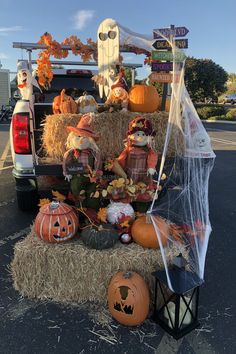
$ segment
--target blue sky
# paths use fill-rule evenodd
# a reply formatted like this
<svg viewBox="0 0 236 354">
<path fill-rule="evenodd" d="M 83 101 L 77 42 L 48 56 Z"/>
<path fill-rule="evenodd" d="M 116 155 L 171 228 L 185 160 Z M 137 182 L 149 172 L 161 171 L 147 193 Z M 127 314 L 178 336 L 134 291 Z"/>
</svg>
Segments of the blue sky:
<svg viewBox="0 0 236 354">
<path fill-rule="evenodd" d="M 26 0 L 0 0 L 0 59 L 4 68 L 16 71 L 16 65 L 17 59 L 26 58 L 25 51 L 12 48 L 12 42 L 37 42 L 42 34 L 46 31 L 52 34 L 56 40 L 61 41 L 72 34 L 77 36 L 83 41 L 90 37 L 95 40 L 98 26 L 101 21 L 109 17 L 113 18 L 126 27 L 136 32 L 151 35 L 153 29 L 167 27 L 171 24 L 188 27 L 189 32 L 186 37 L 189 41 L 189 47 L 186 51 L 187 55 L 199 58 L 207 58 L 222 66 L 228 72 L 236 72 L 236 0 L 168 0 L 164 1 L 154 0 L 139 1 L 131 0 L 121 0 L 117 2 L 110 0 L 89 0 L 85 1 L 71 0 L 67 2 L 58 1 L 40 0 L 39 2 Z M 142 63 L 144 58 L 140 56 L 129 54 L 127 59 L 131 62 Z M 81 59 L 71 55 L 72 61 Z M 141 70 L 139 76 L 145 75 L 145 70 Z M 33 58 L 37 57 L 36 51 Z"/>
</svg>

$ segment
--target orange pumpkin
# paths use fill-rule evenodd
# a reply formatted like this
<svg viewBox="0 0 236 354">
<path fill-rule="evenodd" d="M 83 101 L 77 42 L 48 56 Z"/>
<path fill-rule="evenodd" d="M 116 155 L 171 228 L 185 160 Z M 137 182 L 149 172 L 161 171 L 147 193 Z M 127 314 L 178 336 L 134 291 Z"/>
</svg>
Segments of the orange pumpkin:
<svg viewBox="0 0 236 354">
<path fill-rule="evenodd" d="M 53 108 L 53 113 L 55 114 L 59 114 L 61 113 L 60 108 L 61 100 L 61 96 L 57 96 L 53 99 L 52 110 Z"/>
<path fill-rule="evenodd" d="M 78 107 L 76 103 L 73 99 L 73 98 L 65 94 L 65 90 L 64 88 L 61 92 L 60 97 L 61 98 L 60 109 L 61 113 L 77 113 L 78 109 Z"/>
<path fill-rule="evenodd" d="M 135 85 L 130 89 L 129 96 L 129 110 L 133 112 L 151 113 L 156 111 L 158 108 L 159 100 L 159 96 L 157 91 L 155 87 L 154 86 L 140 85 Z"/>
<path fill-rule="evenodd" d="M 146 318 L 148 314 L 149 310 L 149 305 L 150 301 L 148 288 L 144 280 L 138 273 L 132 272 L 119 272 L 114 275 L 109 285 L 108 290 L 108 302 L 109 310 L 112 316 L 119 322 L 124 325 L 135 326 L 141 324 Z"/>
<path fill-rule="evenodd" d="M 62 202 L 57 202 L 53 201 L 53 202 L 43 205 L 40 209 L 35 221 L 34 228 L 35 232 L 39 238 L 45 241 L 52 243 L 60 243 L 72 239 L 77 231 L 79 225 L 77 216 L 73 210 L 70 206 Z"/>
<path fill-rule="evenodd" d="M 149 222 L 148 218 L 144 215 L 136 219 L 132 225 L 131 232 L 134 241 L 138 244 L 144 247 L 149 248 L 160 248 L 160 247 L 157 235 L 154 227 L 152 221 Z M 169 231 L 169 227 L 167 223 L 160 217 L 159 216 L 155 216 L 153 217 L 157 226 L 160 231 L 160 235 L 163 247 L 167 244 Z"/>
</svg>

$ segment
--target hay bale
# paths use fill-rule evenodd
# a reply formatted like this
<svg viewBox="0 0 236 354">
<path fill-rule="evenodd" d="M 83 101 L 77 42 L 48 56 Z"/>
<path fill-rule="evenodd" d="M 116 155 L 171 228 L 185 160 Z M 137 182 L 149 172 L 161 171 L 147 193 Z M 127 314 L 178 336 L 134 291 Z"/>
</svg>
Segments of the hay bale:
<svg viewBox="0 0 236 354">
<path fill-rule="evenodd" d="M 144 277 L 152 294 L 154 287 L 153 278 L 150 273 L 164 267 L 163 266 L 162 258 L 159 250 L 146 249 L 134 243 L 127 246 L 119 243 L 112 249 L 99 251 L 89 249 L 78 239 L 66 244 L 49 244 L 44 242 L 37 237 L 32 229 L 30 233 L 24 240 L 17 243 L 14 250 L 14 258 L 11 264 L 11 271 L 15 289 L 19 291 L 22 295 L 30 298 L 49 299 L 57 302 L 66 303 L 81 303 L 85 301 L 93 301 L 105 304 L 107 296 L 107 288 L 112 277 L 116 272 L 132 270 L 137 272 Z M 187 256 L 184 247 L 180 245 L 178 250 L 171 248 L 167 250 L 167 257 L 168 261 L 181 251 L 186 258 Z"/>
<path fill-rule="evenodd" d="M 96 114 L 92 126 L 95 131 L 101 135 L 98 143 L 103 159 L 118 157 L 119 155 L 124 148 L 124 141 L 128 127 L 129 122 L 138 115 L 148 117 L 152 122 L 153 126 L 157 133 L 155 139 L 155 148 L 157 152 L 161 153 L 163 150 L 164 143 L 168 118 L 168 113 L 164 112 L 158 112 L 143 114 L 139 114 L 132 112 L 116 112 L 112 113 L 105 112 Z M 80 120 L 81 114 L 57 114 L 46 116 L 42 140 L 43 147 L 49 157 L 55 159 L 62 160 L 66 149 L 65 144 L 68 134 L 66 126 L 76 126 Z M 169 156 L 176 150 L 172 138 L 170 141 L 170 148 L 168 151 Z"/>
</svg>

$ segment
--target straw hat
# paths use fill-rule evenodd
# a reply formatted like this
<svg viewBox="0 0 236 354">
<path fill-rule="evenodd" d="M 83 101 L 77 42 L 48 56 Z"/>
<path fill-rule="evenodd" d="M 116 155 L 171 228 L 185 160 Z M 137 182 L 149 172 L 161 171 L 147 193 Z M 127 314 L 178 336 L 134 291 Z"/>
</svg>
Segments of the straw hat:
<svg viewBox="0 0 236 354">
<path fill-rule="evenodd" d="M 95 134 L 95 133 L 91 128 L 91 123 L 93 118 L 93 114 L 89 113 L 83 115 L 80 120 L 76 127 L 71 126 L 67 126 L 67 130 L 79 136 L 86 137 L 91 137 L 96 140 L 100 139 L 99 138 L 99 136 Z"/>
</svg>

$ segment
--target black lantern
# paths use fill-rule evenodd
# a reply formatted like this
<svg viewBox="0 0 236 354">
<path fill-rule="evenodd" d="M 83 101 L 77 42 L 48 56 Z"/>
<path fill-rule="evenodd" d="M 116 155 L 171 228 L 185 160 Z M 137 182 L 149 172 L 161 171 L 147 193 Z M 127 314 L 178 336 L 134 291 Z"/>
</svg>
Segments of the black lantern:
<svg viewBox="0 0 236 354">
<path fill-rule="evenodd" d="M 176 339 L 179 339 L 194 329 L 199 325 L 198 318 L 199 286 L 204 282 L 195 274 L 184 269 L 186 263 L 181 254 L 176 257 L 173 263 L 173 268 L 169 270 L 168 275 L 172 284 L 174 291 L 169 289 L 165 270 L 151 273 L 156 278 L 155 285 L 155 296 L 153 320 L 161 326 L 162 328 Z"/>
</svg>

